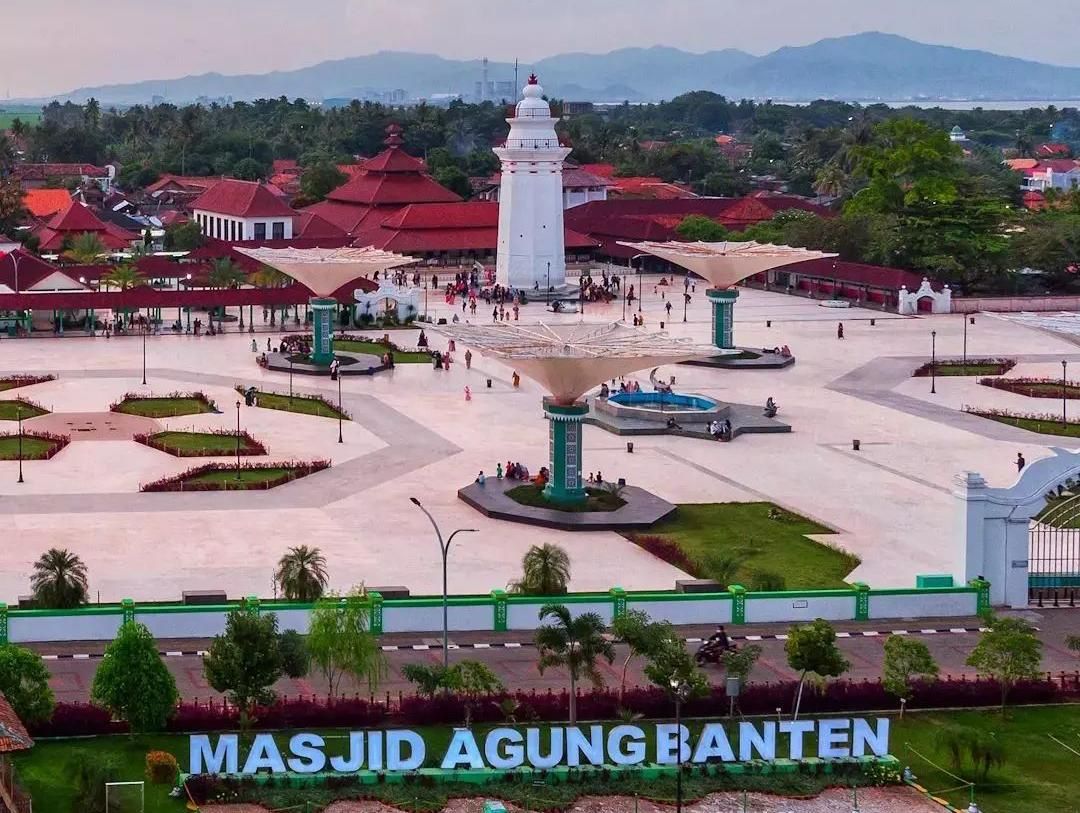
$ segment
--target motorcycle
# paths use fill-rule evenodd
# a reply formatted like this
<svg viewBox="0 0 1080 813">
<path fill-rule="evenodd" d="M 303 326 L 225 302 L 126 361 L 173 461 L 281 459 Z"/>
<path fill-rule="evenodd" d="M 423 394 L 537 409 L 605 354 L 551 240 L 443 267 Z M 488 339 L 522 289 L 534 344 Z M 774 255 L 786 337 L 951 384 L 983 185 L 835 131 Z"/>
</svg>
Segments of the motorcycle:
<svg viewBox="0 0 1080 813">
<path fill-rule="evenodd" d="M 704 641 L 695 654 L 695 661 L 699 666 L 709 663 L 719 664 L 725 652 L 736 651 L 736 646 L 723 634 L 717 632 Z"/>
</svg>

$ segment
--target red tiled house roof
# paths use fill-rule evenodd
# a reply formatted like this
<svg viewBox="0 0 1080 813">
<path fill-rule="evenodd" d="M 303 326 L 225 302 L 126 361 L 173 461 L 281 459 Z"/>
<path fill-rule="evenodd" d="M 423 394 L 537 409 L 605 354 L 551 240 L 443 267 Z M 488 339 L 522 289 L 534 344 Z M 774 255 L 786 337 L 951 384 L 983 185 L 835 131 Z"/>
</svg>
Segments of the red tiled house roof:
<svg viewBox="0 0 1080 813">
<path fill-rule="evenodd" d="M 55 266 L 21 249 L 17 249 L 0 258 L 0 284 L 14 291 L 28 291 L 45 279 L 54 274 L 60 273 L 70 277 L 74 287 L 78 285 L 78 274 L 74 274 L 66 269 L 62 270 Z M 18 262 L 17 273 L 18 284 L 16 288 L 16 258 Z"/>
<path fill-rule="evenodd" d="M 259 182 L 224 179 L 212 186 L 191 203 L 191 209 L 243 218 L 264 217 L 292 217 L 297 213 L 289 207 L 264 184 Z"/>
<path fill-rule="evenodd" d="M 57 213 L 69 204 L 72 199 L 71 194 L 65 189 L 36 188 L 26 191 L 23 196 L 23 205 L 32 216 L 39 218 L 47 218 Z"/>
<path fill-rule="evenodd" d="M 0 724 L 11 736 L 0 736 L 0 754 L 27 750 L 33 746 L 33 741 L 30 737 L 24 725 L 12 708 L 4 695 L 0 692 Z"/>
<path fill-rule="evenodd" d="M 129 248 L 135 240 L 140 239 L 138 235 L 101 220 L 89 209 L 77 201 L 71 201 L 67 207 L 55 215 L 46 223 L 33 230 L 33 234 L 38 238 L 40 250 L 52 252 L 61 250 L 64 239 L 88 232 L 96 234 L 107 248 L 117 250 Z"/>
<path fill-rule="evenodd" d="M 90 177 L 104 178 L 109 176 L 109 169 L 85 163 L 25 163 L 14 165 L 13 174 L 19 181 L 44 181 L 51 178 Z"/>
<path fill-rule="evenodd" d="M 146 187 L 144 191 L 149 194 L 169 190 L 191 193 L 202 193 L 221 181 L 220 177 L 200 176 L 182 176 L 166 174 L 161 176 L 158 180 Z"/>
<path fill-rule="evenodd" d="M 294 237 L 306 239 L 343 238 L 347 235 L 342 229 L 314 212 L 304 211 L 295 216 L 293 230 Z"/>
</svg>

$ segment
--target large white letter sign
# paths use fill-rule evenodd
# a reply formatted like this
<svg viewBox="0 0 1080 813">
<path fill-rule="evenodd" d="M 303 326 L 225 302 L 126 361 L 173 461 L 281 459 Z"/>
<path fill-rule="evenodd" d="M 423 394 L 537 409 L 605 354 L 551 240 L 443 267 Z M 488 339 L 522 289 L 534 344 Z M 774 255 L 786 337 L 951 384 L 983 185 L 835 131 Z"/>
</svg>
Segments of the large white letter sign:
<svg viewBox="0 0 1080 813">
<path fill-rule="evenodd" d="M 316 773 L 322 771 L 327 761 L 323 750 L 325 743 L 322 737 L 313 733 L 302 733 L 294 736 L 290 739 L 289 749 L 293 755 L 287 762 L 290 771 L 297 773 Z"/>
<path fill-rule="evenodd" d="M 676 764 L 690 759 L 690 748 L 688 742 L 689 731 L 686 725 L 663 724 L 656 724 L 656 748 L 658 764 Z"/>
<path fill-rule="evenodd" d="M 739 727 L 739 760 L 744 761 L 749 761 L 754 758 L 752 752 L 756 750 L 760 758 L 764 760 L 774 760 L 776 756 L 776 723 L 767 721 L 762 723 L 762 733 L 759 735 L 757 725 L 747 722 L 740 722 Z"/>
<path fill-rule="evenodd" d="M 602 725 L 591 725 L 589 729 L 589 736 L 587 740 L 581 729 L 575 726 L 566 730 L 566 751 L 567 765 L 571 767 L 577 767 L 583 764 L 598 766 L 604 764 L 604 738 Z"/>
<path fill-rule="evenodd" d="M 209 735 L 191 735 L 189 742 L 189 761 L 191 774 L 209 773 L 214 774 L 226 773 L 233 774 L 238 773 L 238 734 L 224 734 L 219 736 L 215 747 L 211 747 Z"/>
<path fill-rule="evenodd" d="M 364 755 L 364 744 L 365 736 L 363 732 L 349 732 L 349 750 L 347 756 L 334 756 L 330 758 L 330 764 L 332 769 L 337 772 L 348 773 L 359 771 L 363 765 Z"/>
<path fill-rule="evenodd" d="M 703 763 L 713 758 L 719 757 L 722 761 L 729 762 L 735 761 L 735 757 L 725 730 L 720 723 L 707 723 L 703 728 L 693 756 L 693 763 Z"/>
<path fill-rule="evenodd" d="M 243 770 L 244 774 L 252 774 L 261 769 L 267 768 L 274 773 L 285 773 L 285 766 L 279 750 L 272 734 L 263 733 L 255 736 L 253 743 L 248 753 Z"/>
<path fill-rule="evenodd" d="M 818 757 L 823 758 L 843 758 L 851 755 L 851 750 L 848 744 L 848 734 L 851 724 L 850 719 L 827 719 L 818 721 Z"/>
<path fill-rule="evenodd" d="M 799 760 L 803 758 L 803 739 L 805 734 L 811 733 L 814 729 L 814 723 L 811 721 L 781 721 L 779 725 L 779 731 L 783 734 L 785 733 L 790 734 L 790 741 L 789 758 L 792 760 Z"/>
<path fill-rule="evenodd" d="M 472 732 L 466 729 L 456 729 L 448 746 L 441 766 L 442 770 L 450 770 L 462 767 L 474 769 L 480 769 L 484 767 L 483 759 Z"/>
<path fill-rule="evenodd" d="M 866 747 L 869 746 L 870 752 L 876 756 L 884 756 L 888 754 L 889 742 L 890 720 L 886 718 L 879 718 L 875 721 L 877 726 L 876 733 L 871 727 L 869 721 L 862 718 L 854 719 L 853 733 L 852 756 L 858 757 L 866 755 Z"/>
<path fill-rule="evenodd" d="M 512 728 L 502 727 L 491 730 L 487 735 L 485 741 L 485 755 L 488 765 L 492 768 L 500 770 L 507 770 L 519 768 L 523 765 L 524 757 L 524 737 L 522 733 Z"/>
<path fill-rule="evenodd" d="M 645 761 L 646 751 L 644 739 L 646 734 L 640 727 L 631 725 L 619 725 L 612 728 L 608 733 L 607 744 L 608 755 L 613 764 L 620 765 L 633 765 L 640 764 Z M 626 739 L 631 741 L 626 743 Z"/>
<path fill-rule="evenodd" d="M 421 736 L 412 730 L 393 730 L 386 733 L 386 755 L 387 769 L 393 771 L 409 771 L 417 769 L 423 764 L 426 753 L 426 745 Z M 409 754 L 407 758 L 402 755 L 403 745 L 408 747 Z"/>
<path fill-rule="evenodd" d="M 546 730 L 551 744 L 547 755 L 542 755 L 540 744 L 542 731 L 538 728 L 529 728 L 526 732 L 526 744 L 527 762 L 531 767 L 544 770 L 554 768 L 562 762 L 564 749 L 564 729 L 555 727 Z"/>
</svg>

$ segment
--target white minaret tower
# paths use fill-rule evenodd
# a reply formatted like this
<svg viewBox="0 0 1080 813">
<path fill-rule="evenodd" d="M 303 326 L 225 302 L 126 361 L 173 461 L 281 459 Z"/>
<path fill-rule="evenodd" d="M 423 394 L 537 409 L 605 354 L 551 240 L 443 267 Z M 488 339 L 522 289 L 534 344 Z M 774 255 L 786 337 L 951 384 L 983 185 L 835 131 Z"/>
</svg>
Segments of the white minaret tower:
<svg viewBox="0 0 1080 813">
<path fill-rule="evenodd" d="M 564 160 L 571 150 L 560 145 L 555 130 L 556 119 L 552 117 L 549 104 L 542 98 L 543 90 L 533 73 L 523 91 L 524 98 L 517 104 L 514 117 L 507 119 L 510 129 L 504 146 L 493 149 L 501 162 L 500 204 L 496 278 L 499 284 L 525 290 L 559 288 L 565 286 L 565 263 L 562 172 Z"/>
</svg>

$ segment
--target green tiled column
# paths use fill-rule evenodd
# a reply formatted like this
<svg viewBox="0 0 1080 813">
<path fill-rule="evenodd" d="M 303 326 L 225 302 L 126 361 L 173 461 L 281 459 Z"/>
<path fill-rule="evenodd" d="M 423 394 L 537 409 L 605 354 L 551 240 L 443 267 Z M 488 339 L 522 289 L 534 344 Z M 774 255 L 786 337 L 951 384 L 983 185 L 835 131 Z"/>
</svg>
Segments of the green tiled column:
<svg viewBox="0 0 1080 813">
<path fill-rule="evenodd" d="M 0 645 L 6 645 L 8 642 L 8 604 L 0 602 Z"/>
<path fill-rule="evenodd" d="M 309 303 L 313 314 L 312 331 L 312 348 L 311 359 L 314 364 L 329 366 L 334 359 L 333 336 L 334 317 L 337 307 L 337 303 L 334 299 L 322 298 L 310 298 Z"/>
<path fill-rule="evenodd" d="M 260 601 L 258 597 L 252 595 L 241 600 L 241 609 L 245 610 L 245 611 L 257 616 L 260 614 Z"/>
<path fill-rule="evenodd" d="M 627 595 L 625 590 L 620 587 L 614 587 L 609 591 L 612 598 L 613 604 L 613 618 L 619 618 L 626 614 L 627 608 Z"/>
<path fill-rule="evenodd" d="M 493 631 L 498 632 L 507 632 L 508 622 L 507 593 L 504 590 L 496 589 L 491 592 L 491 596 L 493 601 Z"/>
<path fill-rule="evenodd" d="M 714 345 L 720 349 L 730 349 L 734 347 L 733 332 L 733 312 L 734 304 L 739 295 L 736 289 L 707 289 L 706 296 L 712 304 L 712 337 Z"/>
<path fill-rule="evenodd" d="M 543 406 L 549 425 L 549 440 L 550 478 L 544 489 L 545 496 L 551 501 L 566 504 L 582 503 L 588 498 L 581 479 L 582 422 L 589 409 L 588 404 L 578 403 L 567 405 L 555 404 L 545 397 Z"/>
<path fill-rule="evenodd" d="M 733 596 L 732 609 L 732 624 L 744 624 L 746 616 L 746 589 L 741 585 L 729 585 L 727 589 Z"/>
<path fill-rule="evenodd" d="M 992 609 L 990 599 L 990 583 L 983 579 L 976 578 L 969 582 L 969 586 L 978 589 L 977 600 L 977 614 L 982 614 L 988 612 Z"/>
<path fill-rule="evenodd" d="M 134 623 L 135 619 L 135 604 L 133 600 L 125 598 L 121 601 L 122 615 L 122 624 Z"/>
<path fill-rule="evenodd" d="M 854 621 L 869 620 L 869 587 L 866 583 L 856 582 L 852 584 L 855 593 L 855 608 Z"/>
<path fill-rule="evenodd" d="M 369 624 L 372 634 L 381 635 L 384 627 L 383 608 L 384 599 L 380 593 L 370 590 L 367 594 L 368 598 L 371 603 Z"/>
</svg>

